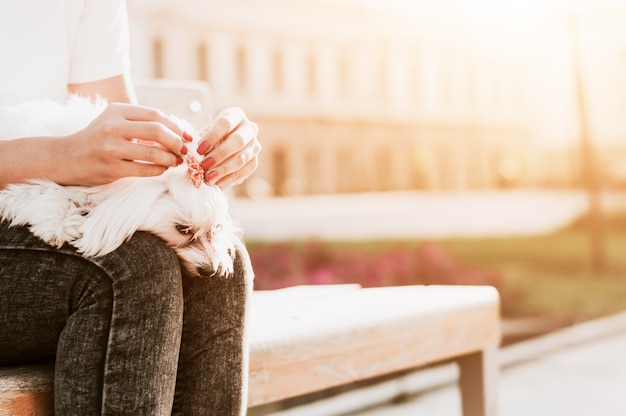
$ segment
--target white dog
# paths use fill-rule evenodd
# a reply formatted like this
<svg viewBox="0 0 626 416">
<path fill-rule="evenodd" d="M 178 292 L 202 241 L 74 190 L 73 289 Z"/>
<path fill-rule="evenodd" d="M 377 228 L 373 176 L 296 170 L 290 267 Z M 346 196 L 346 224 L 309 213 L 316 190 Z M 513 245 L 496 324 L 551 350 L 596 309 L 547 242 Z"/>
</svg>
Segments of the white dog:
<svg viewBox="0 0 626 416">
<path fill-rule="evenodd" d="M 73 186 L 61 186 L 46 179 L 36 179 L 24 184 L 13 184 L 0 191 L 0 219 L 14 225 L 29 225 L 32 233 L 52 246 L 60 247 L 68 242 L 87 257 L 97 257 L 112 252 L 137 231 L 148 231 L 162 238 L 175 250 L 184 268 L 193 275 L 228 274 L 233 272 L 233 255 L 240 230 L 233 223 L 225 195 L 218 187 L 192 180 L 192 175 L 198 177 L 202 172 L 193 171 L 192 166 L 199 167 L 189 145 L 190 155 L 187 162 L 156 177 L 132 177 L 120 179 L 107 185 L 89 187 Z M 85 127 L 106 107 L 106 102 L 93 102 L 75 96 L 63 105 L 47 101 L 38 101 L 0 110 L 0 140 L 30 136 L 71 134 Z M 196 138 L 195 130 L 186 124 L 183 128 Z M 184 120 L 177 120 L 184 125 Z"/>
</svg>

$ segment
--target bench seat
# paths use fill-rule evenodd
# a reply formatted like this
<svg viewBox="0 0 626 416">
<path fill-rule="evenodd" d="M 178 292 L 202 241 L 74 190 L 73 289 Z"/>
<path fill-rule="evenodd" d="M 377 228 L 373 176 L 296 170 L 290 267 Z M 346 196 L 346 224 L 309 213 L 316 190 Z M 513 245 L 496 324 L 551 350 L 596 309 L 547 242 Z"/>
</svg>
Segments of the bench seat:
<svg viewBox="0 0 626 416">
<path fill-rule="evenodd" d="M 374 288 L 361 288 L 357 285 L 323 285 L 319 286 L 301 286 L 269 291 L 255 291 L 252 298 L 249 339 L 251 345 L 249 392 L 249 406 L 256 406 L 398 371 L 414 368 L 444 360 L 455 359 L 460 366 L 459 380 L 464 416 L 494 416 L 496 412 L 496 391 L 497 361 L 495 355 L 500 339 L 499 296 L 494 288 L 483 286 L 409 286 Z M 0 415 L 52 415 L 52 366 L 0 367 Z"/>
</svg>

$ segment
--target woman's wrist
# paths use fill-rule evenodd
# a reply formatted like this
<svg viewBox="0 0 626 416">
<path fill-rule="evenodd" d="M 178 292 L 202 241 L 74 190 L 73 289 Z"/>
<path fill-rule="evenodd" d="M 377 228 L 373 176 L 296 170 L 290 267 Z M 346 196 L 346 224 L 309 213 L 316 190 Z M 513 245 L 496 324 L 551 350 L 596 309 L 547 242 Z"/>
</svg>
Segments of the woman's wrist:
<svg viewBox="0 0 626 416">
<path fill-rule="evenodd" d="M 66 156 L 70 143 L 69 137 L 58 137 L 47 136 L 43 137 L 28 137 L 7 141 L 0 142 L 0 189 L 12 183 L 19 183 L 38 178 L 48 179 L 61 184 L 71 184 L 75 181 L 72 164 Z"/>
<path fill-rule="evenodd" d="M 81 182 L 76 170 L 80 164 L 76 162 L 76 158 L 74 154 L 74 141 L 72 135 L 68 136 L 52 137 L 43 138 L 42 145 L 42 173 L 45 178 L 61 185 L 79 185 Z"/>
</svg>

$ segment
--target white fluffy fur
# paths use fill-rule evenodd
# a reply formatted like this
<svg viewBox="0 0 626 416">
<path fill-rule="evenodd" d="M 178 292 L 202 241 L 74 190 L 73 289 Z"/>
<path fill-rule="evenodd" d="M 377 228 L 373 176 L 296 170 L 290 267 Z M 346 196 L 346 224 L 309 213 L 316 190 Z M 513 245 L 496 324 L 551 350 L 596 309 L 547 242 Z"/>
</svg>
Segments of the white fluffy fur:
<svg viewBox="0 0 626 416">
<path fill-rule="evenodd" d="M 198 189 L 192 183 L 185 162 L 178 167 L 169 169 L 161 176 L 141 178 L 137 177 L 120 179 L 110 184 L 92 187 L 62 186 L 45 179 L 32 180 L 28 183 L 10 185 L 0 192 L 0 218 L 14 225 L 29 225 L 31 232 L 52 246 L 60 247 L 68 242 L 87 257 L 98 257 L 112 252 L 137 231 L 148 231 L 164 239 L 176 252 L 186 270 L 195 276 L 212 273 L 229 274 L 233 269 L 233 255 L 239 230 L 233 224 L 226 197 L 218 187 L 202 184 Z M 74 97 L 63 105 L 48 101 L 38 101 L 0 110 L 0 140 L 39 135 L 61 135 L 73 133 L 87 126 L 107 105 L 102 100 L 95 103 L 85 99 Z M 194 129 L 182 120 L 178 120 L 192 136 L 196 137 Z"/>
</svg>

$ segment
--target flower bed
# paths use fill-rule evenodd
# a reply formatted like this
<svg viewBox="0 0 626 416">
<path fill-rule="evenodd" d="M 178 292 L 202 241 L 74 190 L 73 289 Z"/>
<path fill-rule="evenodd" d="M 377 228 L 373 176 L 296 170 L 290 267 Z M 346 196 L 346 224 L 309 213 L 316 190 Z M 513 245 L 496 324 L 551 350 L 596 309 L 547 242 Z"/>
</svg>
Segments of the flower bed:
<svg viewBox="0 0 626 416">
<path fill-rule="evenodd" d="M 305 243 L 281 243 L 262 245 L 251 245 L 249 249 L 256 276 L 255 281 L 255 289 L 275 289 L 294 285 L 313 284 L 359 283 L 364 287 L 427 284 L 491 285 L 502 291 L 503 279 L 499 270 L 471 267 L 463 264 L 441 245 L 433 242 L 421 243 L 415 247 L 401 246 L 375 251 L 354 250 L 344 247 L 331 246 L 320 241 L 310 241 Z"/>
</svg>

